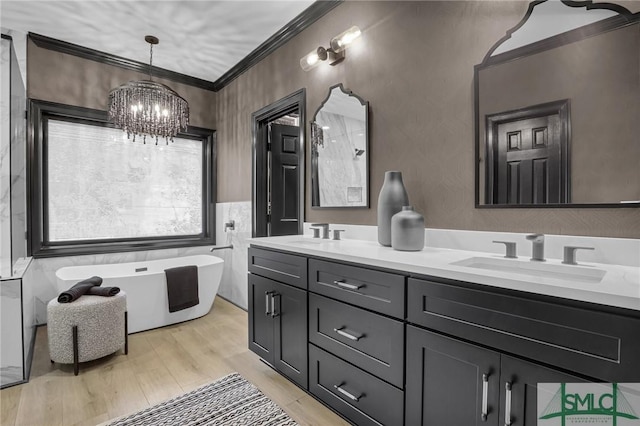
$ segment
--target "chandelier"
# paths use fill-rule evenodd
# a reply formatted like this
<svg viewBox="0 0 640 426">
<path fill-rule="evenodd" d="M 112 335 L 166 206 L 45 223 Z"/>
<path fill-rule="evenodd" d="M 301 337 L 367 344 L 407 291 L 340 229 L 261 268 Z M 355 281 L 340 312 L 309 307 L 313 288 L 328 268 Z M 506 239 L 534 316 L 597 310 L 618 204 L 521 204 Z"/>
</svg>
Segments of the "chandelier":
<svg viewBox="0 0 640 426">
<path fill-rule="evenodd" d="M 129 82 L 111 90 L 109 94 L 109 118 L 117 126 L 127 133 L 127 137 L 135 140 L 136 136 L 142 136 L 145 144 L 147 136 L 155 139 L 157 146 L 159 138 L 164 138 L 167 144 L 182 129 L 186 130 L 189 117 L 189 109 L 187 101 L 166 85 L 152 81 L 151 73 L 152 69 L 153 45 L 159 44 L 159 38 L 147 35 L 144 40 L 150 44 L 149 79 Z"/>
</svg>

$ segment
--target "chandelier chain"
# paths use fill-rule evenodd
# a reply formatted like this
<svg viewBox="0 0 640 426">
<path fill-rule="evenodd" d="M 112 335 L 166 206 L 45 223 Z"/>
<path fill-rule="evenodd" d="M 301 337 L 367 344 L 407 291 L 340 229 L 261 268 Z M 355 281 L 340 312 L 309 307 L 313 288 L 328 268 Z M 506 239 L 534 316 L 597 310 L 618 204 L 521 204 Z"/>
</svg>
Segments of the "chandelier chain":
<svg viewBox="0 0 640 426">
<path fill-rule="evenodd" d="M 152 81 L 152 69 L 153 51 L 153 43 L 150 43 L 150 56 L 149 75 L 149 80 Z"/>
</svg>

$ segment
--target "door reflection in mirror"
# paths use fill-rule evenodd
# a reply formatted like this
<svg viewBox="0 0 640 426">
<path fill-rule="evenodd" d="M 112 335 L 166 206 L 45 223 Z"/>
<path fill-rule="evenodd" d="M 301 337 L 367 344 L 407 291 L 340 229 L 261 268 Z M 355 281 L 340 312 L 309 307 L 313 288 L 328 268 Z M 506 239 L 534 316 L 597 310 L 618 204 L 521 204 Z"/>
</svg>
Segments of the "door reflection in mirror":
<svg viewBox="0 0 640 426">
<path fill-rule="evenodd" d="M 549 2 L 532 2 L 526 16 L 513 33 L 509 32 L 489 50 L 482 63 L 475 67 L 476 149 L 476 205 L 481 206 L 603 206 L 640 206 L 640 90 L 640 14 L 633 14 L 620 7 L 603 11 L 608 5 L 600 4 L 587 10 L 585 2 Z M 510 112 L 527 110 L 564 99 L 569 105 L 566 126 L 567 148 L 558 152 L 560 180 L 551 180 L 551 163 L 538 159 L 528 164 L 517 146 L 511 150 L 513 161 L 508 160 L 507 171 L 497 171 L 492 161 L 503 154 L 496 154 L 491 137 L 495 118 Z M 566 9 L 566 15 L 587 24 L 567 30 L 564 26 L 556 32 L 550 30 L 569 19 L 557 19 L 558 9 Z M 527 43 L 522 41 L 522 34 L 538 33 L 545 28 L 544 38 Z M 539 7 L 554 7 L 552 14 L 536 12 Z M 534 180 L 531 174 L 536 171 L 550 180 Z M 517 39 L 520 43 L 508 49 L 502 47 Z M 531 123 L 532 132 L 547 125 Z M 539 187 L 525 189 L 526 180 Z M 510 143 L 517 144 L 515 132 Z M 590 19 L 578 20 L 583 15 Z M 528 153 L 535 154 L 535 148 Z"/>
</svg>

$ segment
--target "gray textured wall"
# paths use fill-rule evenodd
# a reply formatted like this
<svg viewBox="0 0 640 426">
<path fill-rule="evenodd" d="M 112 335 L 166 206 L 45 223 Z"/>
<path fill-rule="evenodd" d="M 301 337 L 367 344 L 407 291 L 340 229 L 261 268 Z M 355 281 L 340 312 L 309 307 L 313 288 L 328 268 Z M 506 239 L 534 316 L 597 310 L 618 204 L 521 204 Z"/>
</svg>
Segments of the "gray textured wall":
<svg viewBox="0 0 640 426">
<path fill-rule="evenodd" d="M 488 49 L 524 16 L 528 2 L 461 1 L 441 2 L 369 2 L 353 1 L 339 6 L 291 41 L 220 91 L 217 98 L 219 155 L 219 201 L 251 200 L 251 113 L 302 87 L 307 89 L 307 114 L 311 117 L 332 85 L 341 83 L 370 102 L 371 209 L 310 209 L 309 151 L 307 155 L 306 202 L 305 221 L 375 225 L 377 196 L 386 170 L 401 170 L 412 203 L 425 217 L 427 227 L 496 231 L 530 232 L 640 238 L 640 209 L 570 209 L 474 209 L 473 118 L 473 66 L 481 62 Z M 330 38 L 352 25 L 357 25 L 364 31 L 359 47 L 348 51 L 344 62 L 334 67 L 319 67 L 306 73 L 298 65 L 299 58 L 319 45 L 327 45 Z M 629 2 L 625 5 L 637 11 L 639 2 Z"/>
<path fill-rule="evenodd" d="M 474 209 L 473 124 L 473 66 L 481 62 L 488 49 L 524 16 L 528 2 L 518 1 L 381 2 L 351 1 L 342 4 L 216 94 L 168 82 L 191 103 L 192 124 L 218 129 L 218 202 L 246 201 L 251 199 L 251 113 L 301 88 L 307 89 L 307 113 L 310 118 L 333 84 L 340 83 L 370 102 L 371 209 L 338 210 L 310 209 L 309 152 L 306 157 L 307 164 L 305 221 L 375 225 L 377 196 L 386 170 L 401 170 L 413 205 L 426 216 L 426 227 L 622 237 L 640 238 L 640 209 Z M 30 45 L 28 91 L 30 97 L 98 108 L 106 108 L 106 94 L 111 87 L 142 75 L 58 53 L 46 51 Z M 299 67 L 299 59 L 318 45 L 327 46 L 330 38 L 356 24 L 364 31 L 361 43 L 347 52 L 347 60 L 334 67 L 319 67 L 306 73 Z M 623 3 L 638 12 L 640 1 Z"/>
</svg>

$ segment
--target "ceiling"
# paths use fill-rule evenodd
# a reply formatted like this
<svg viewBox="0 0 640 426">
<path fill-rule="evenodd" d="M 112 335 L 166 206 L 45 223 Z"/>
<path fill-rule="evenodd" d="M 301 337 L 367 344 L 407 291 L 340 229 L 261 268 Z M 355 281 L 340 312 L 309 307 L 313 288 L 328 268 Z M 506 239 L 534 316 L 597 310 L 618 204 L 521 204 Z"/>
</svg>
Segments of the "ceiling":
<svg viewBox="0 0 640 426">
<path fill-rule="evenodd" d="M 145 63 L 149 63 L 149 45 L 144 40 L 145 35 L 154 35 L 161 41 L 153 50 L 153 65 L 162 68 L 212 82 L 216 80 L 313 3 L 312 0 L 262 1 L 164 0 L 160 1 L 124 0 L 59 1 L 1 0 L 0 5 L 0 24 L 3 29 L 26 33 L 31 32 L 96 50 Z"/>
</svg>

